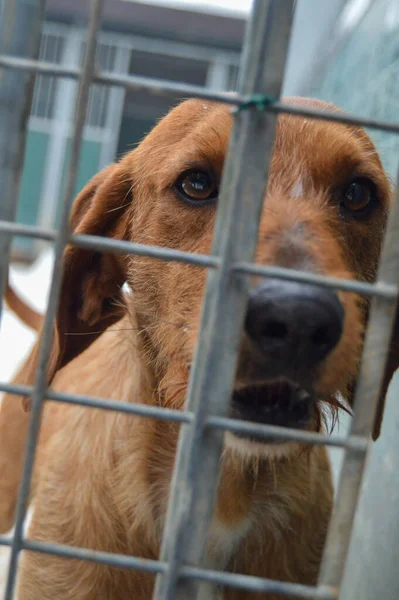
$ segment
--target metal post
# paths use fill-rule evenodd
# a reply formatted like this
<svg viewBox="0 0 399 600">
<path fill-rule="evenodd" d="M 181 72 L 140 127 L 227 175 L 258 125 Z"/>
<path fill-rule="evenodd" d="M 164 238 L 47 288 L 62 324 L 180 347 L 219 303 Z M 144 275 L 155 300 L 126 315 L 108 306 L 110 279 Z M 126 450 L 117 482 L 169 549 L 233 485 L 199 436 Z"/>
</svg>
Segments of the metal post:
<svg viewBox="0 0 399 600">
<path fill-rule="evenodd" d="M 356 516 L 341 588 L 340 600 L 353 600 L 356 591 L 356 598 L 363 600 L 395 600 L 399 594 L 399 547 L 398 543 L 399 535 L 399 415 L 398 392 L 399 377 L 396 376 L 388 395 L 385 412 L 383 432 L 380 439 L 372 446 L 363 477 L 361 493 L 356 510 Z"/>
<path fill-rule="evenodd" d="M 38 368 L 34 391 L 32 395 L 32 409 L 28 435 L 26 455 L 17 505 L 14 536 L 12 540 L 9 570 L 4 600 L 12 600 L 16 577 L 16 571 L 18 556 L 23 544 L 23 526 L 28 504 L 30 486 L 37 443 L 39 436 L 42 406 L 47 386 L 47 363 L 51 348 L 53 332 L 53 324 L 58 303 L 59 292 L 62 279 L 62 258 L 64 250 L 69 238 L 69 213 L 73 198 L 77 174 L 82 136 L 88 101 L 89 89 L 95 69 L 96 39 L 100 24 L 104 0 L 92 0 L 91 4 L 87 40 L 87 48 L 79 84 L 76 118 L 73 133 L 71 153 L 60 227 L 57 239 L 55 243 L 55 256 L 48 304 L 43 329 L 43 333 L 40 346 Z"/>
<path fill-rule="evenodd" d="M 355 400 L 355 413 L 351 429 L 351 434 L 365 437 L 370 435 L 373 424 L 385 369 L 396 311 L 397 297 L 391 299 L 374 297 L 372 303 Z M 366 461 L 367 451 L 348 449 L 345 454 L 338 490 L 337 502 L 331 520 L 318 583 L 322 585 L 339 587 L 343 576 L 363 473 Z M 391 207 L 378 273 L 377 283 L 389 284 L 398 286 L 399 278 L 399 174 L 397 191 Z"/>
<path fill-rule="evenodd" d="M 112 162 L 116 156 L 120 130 L 122 122 L 124 105 L 126 94 L 125 88 L 115 87 L 110 87 L 107 108 L 106 122 L 104 128 L 106 132 L 106 138 L 102 143 L 99 164 L 100 169 Z M 112 70 L 117 73 L 124 74 L 128 73 L 131 52 L 129 48 L 125 46 L 116 46 L 116 52 L 115 63 Z"/>
<path fill-rule="evenodd" d="M 161 552 L 161 560 L 169 563 L 167 571 L 157 576 L 154 599 L 159 600 L 193 600 L 198 597 L 199 582 L 179 578 L 179 570 L 184 563 L 194 566 L 200 566 L 205 554 L 208 530 L 211 522 L 223 442 L 223 432 L 205 427 L 208 414 L 226 416 L 235 373 L 237 355 L 246 306 L 248 279 L 233 272 L 233 265 L 239 260 L 252 260 L 256 249 L 259 220 L 265 195 L 266 179 L 274 141 L 276 117 L 265 113 L 249 110 L 238 113 L 231 135 L 228 157 L 225 165 L 214 239 L 213 253 L 221 258 L 220 270 L 209 273 L 202 317 L 198 348 L 190 381 L 187 408 L 195 411 L 193 423 L 182 428 L 173 479 Z M 280 94 L 289 39 L 293 8 L 292 0 L 257 0 L 255 4 L 250 24 L 247 31 L 239 93 L 246 95 L 261 93 L 277 98 Z"/>
<path fill-rule="evenodd" d="M 32 72 L 19 73 L 13 70 L 0 68 L 0 176 L 1 188 L 0 219 L 14 222 L 15 218 L 24 154 L 28 119 L 33 93 L 34 76 Z M 37 59 L 39 54 L 41 29 L 44 15 L 45 0 L 15 0 L 15 2 L 5 3 L 1 12 L 0 31 L 0 52 L 22 58 Z M 4 232 L 0 234 L 0 320 L 2 309 L 2 301 L 7 281 L 11 239 L 11 235 Z"/>
<path fill-rule="evenodd" d="M 55 201 L 60 195 L 63 170 L 65 165 L 66 150 L 71 134 L 77 95 L 77 84 L 74 80 L 58 79 L 56 85 L 56 91 L 54 101 L 54 111 L 52 119 L 44 172 L 38 221 L 42 227 L 53 227 L 56 221 L 57 205 Z M 72 27 L 65 39 L 65 43 L 62 54 L 62 64 L 68 67 L 79 66 L 82 50 L 83 31 Z"/>
</svg>

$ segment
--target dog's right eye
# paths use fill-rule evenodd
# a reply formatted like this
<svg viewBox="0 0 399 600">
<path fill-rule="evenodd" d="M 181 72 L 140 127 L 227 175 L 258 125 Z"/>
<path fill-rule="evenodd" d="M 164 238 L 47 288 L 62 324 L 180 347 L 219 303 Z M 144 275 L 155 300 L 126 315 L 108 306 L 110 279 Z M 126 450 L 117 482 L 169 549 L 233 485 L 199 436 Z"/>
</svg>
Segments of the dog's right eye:
<svg viewBox="0 0 399 600">
<path fill-rule="evenodd" d="M 193 205 L 200 205 L 209 203 L 216 199 L 218 195 L 218 187 L 214 177 L 209 172 L 195 169 L 192 169 L 183 173 L 176 182 L 174 186 L 174 190 L 181 199 Z"/>
</svg>

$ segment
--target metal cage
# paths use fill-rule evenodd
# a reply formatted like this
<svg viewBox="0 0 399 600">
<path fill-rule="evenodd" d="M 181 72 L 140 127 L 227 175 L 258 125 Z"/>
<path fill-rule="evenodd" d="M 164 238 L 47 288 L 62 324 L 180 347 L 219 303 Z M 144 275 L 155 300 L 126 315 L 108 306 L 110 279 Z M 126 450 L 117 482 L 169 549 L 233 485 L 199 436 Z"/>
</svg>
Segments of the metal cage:
<svg viewBox="0 0 399 600">
<path fill-rule="evenodd" d="M 99 31 L 104 0 L 91 0 L 84 64 L 80 70 L 38 60 L 39 37 L 44 15 L 44 0 L 16 0 L 3 6 L 0 64 L 0 112 L 0 177 L 3 193 L 0 208 L 0 243 L 1 285 L 5 285 L 11 239 L 15 234 L 54 242 L 55 258 L 36 381 L 33 387 L 1 383 L 0 390 L 33 398 L 26 456 L 17 508 L 15 530 L 12 538 L 0 535 L 0 545 L 11 546 L 11 553 L 5 600 L 13 599 L 19 552 L 27 550 L 156 573 L 155 600 L 197 598 L 198 582 L 207 582 L 254 591 L 279 593 L 288 597 L 338 600 L 369 443 L 369 437 L 384 371 L 397 302 L 399 273 L 399 210 L 397 198 L 392 205 L 376 283 L 341 280 L 275 267 L 252 264 L 257 238 L 257 228 L 267 180 L 265 165 L 270 162 L 277 115 L 282 112 L 309 118 L 352 123 L 399 134 L 399 125 L 287 105 L 279 100 L 291 30 L 295 0 L 256 0 L 247 30 L 237 95 L 213 92 L 198 87 L 125 75 L 121 76 L 96 70 L 96 35 Z M 68 226 L 90 86 L 93 82 L 132 90 L 145 89 L 158 94 L 179 94 L 222 102 L 247 109 L 236 111 L 228 156 L 225 165 L 212 254 L 207 256 L 91 236 L 71 235 Z M 162 260 L 186 262 L 209 269 L 199 337 L 185 412 L 61 393 L 46 388 L 46 371 L 61 280 L 62 253 L 68 243 L 101 251 L 155 257 Z M 69 403 L 134 414 L 143 418 L 165 419 L 182 424 L 160 559 L 152 560 L 24 539 L 23 530 L 43 403 L 47 400 Z M 356 410 L 349 437 L 330 436 L 228 419 L 226 415 L 233 382 L 236 350 L 246 307 L 247 282 L 249 274 L 294 280 L 355 292 L 373 298 L 356 396 Z M 345 452 L 336 505 L 331 520 L 317 587 L 203 569 L 201 562 L 213 508 L 223 437 L 225 430 L 262 434 L 272 438 L 342 447 Z M 60 227 L 57 231 L 15 223 L 15 201 L 21 167 L 28 108 L 32 97 L 33 74 L 43 74 L 79 80 L 79 87 L 68 173 Z M 270 99 L 260 112 L 250 103 L 259 95 Z M 215 357 L 222 356 L 221 364 L 215 369 Z M 213 336 L 216 322 L 219 336 Z"/>
</svg>

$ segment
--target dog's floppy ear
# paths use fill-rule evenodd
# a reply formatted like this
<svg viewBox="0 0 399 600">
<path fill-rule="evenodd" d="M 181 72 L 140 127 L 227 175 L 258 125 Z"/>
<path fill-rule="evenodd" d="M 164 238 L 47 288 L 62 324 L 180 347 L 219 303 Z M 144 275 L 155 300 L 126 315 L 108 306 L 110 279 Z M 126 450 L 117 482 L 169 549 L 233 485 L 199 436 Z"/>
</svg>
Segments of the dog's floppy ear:
<svg viewBox="0 0 399 600">
<path fill-rule="evenodd" d="M 109 253 L 105 254 L 94 249 L 86 249 L 70 244 L 65 250 L 63 260 L 63 272 L 58 309 L 54 326 L 53 342 L 47 370 L 47 375 L 49 384 L 57 371 L 87 348 L 104 330 L 122 317 L 124 313 L 122 287 L 125 281 L 125 261 L 124 257 Z M 123 239 L 127 238 L 129 208 L 132 185 L 128 161 L 124 160 L 119 163 L 111 165 L 95 176 L 78 195 L 74 202 L 70 220 L 72 233 L 101 236 Z M 28 361 L 26 372 L 26 383 L 33 384 L 38 360 L 38 342 Z M 24 403 L 26 409 L 29 404 Z"/>
<path fill-rule="evenodd" d="M 396 311 L 395 323 L 393 330 L 386 368 L 380 396 L 377 408 L 373 431 L 372 433 L 374 441 L 379 437 L 381 430 L 385 405 L 385 401 L 389 385 L 394 374 L 399 367 L 399 305 Z"/>
</svg>

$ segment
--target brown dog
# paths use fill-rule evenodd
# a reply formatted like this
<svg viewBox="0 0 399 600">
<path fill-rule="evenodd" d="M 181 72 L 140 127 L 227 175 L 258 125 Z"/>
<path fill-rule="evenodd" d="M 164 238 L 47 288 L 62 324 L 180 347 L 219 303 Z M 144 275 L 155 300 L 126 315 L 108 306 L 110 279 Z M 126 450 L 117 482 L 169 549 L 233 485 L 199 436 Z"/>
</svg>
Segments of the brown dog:
<svg viewBox="0 0 399 600">
<path fill-rule="evenodd" d="M 182 409 L 198 330 L 206 273 L 197 267 L 136 256 L 115 256 L 69 246 L 65 254 L 63 280 L 49 372 L 53 387 L 60 391 Z M 28 538 L 153 558 L 158 557 L 178 432 L 178 425 L 100 410 L 48 402 L 45 406 L 32 493 L 34 512 Z M 280 115 L 258 242 L 257 261 L 343 278 L 374 281 L 391 194 L 390 186 L 372 142 L 361 128 Z M 336 412 L 340 404 L 338 392 L 348 399 L 356 376 L 367 315 L 367 301 L 356 295 L 282 281 L 253 279 L 231 408 L 231 417 L 320 431 L 326 408 Z M 173 110 L 134 151 L 99 174 L 85 187 L 74 203 L 71 221 L 74 232 L 104 236 L 207 254 L 210 250 L 219 186 L 232 120 L 227 107 L 189 100 Z M 216 504 L 206 560 L 207 567 L 313 585 L 316 579 L 333 498 L 328 458 L 324 448 L 288 443 L 272 444 L 227 433 Z M 26 552 L 21 563 L 18 600 L 149 600 L 153 587 L 152 575 Z M 15 397 L 6 396 L 0 415 L 0 522 L 4 530 L 11 526 L 23 452 L 23 436 L 28 418 Z M 275 599 L 275 595 L 253 594 L 228 588 L 218 590 L 204 587 L 203 599 L 241 600 L 248 597 Z M 35 350 L 16 381 L 32 383 L 36 358 Z M 392 351 L 384 393 L 399 359 Z M 323 108 L 320 102 L 297 99 L 293 102 Z M 128 283 L 133 293 L 122 293 L 123 282 Z M 382 411 L 375 429 L 378 435 Z"/>
</svg>

